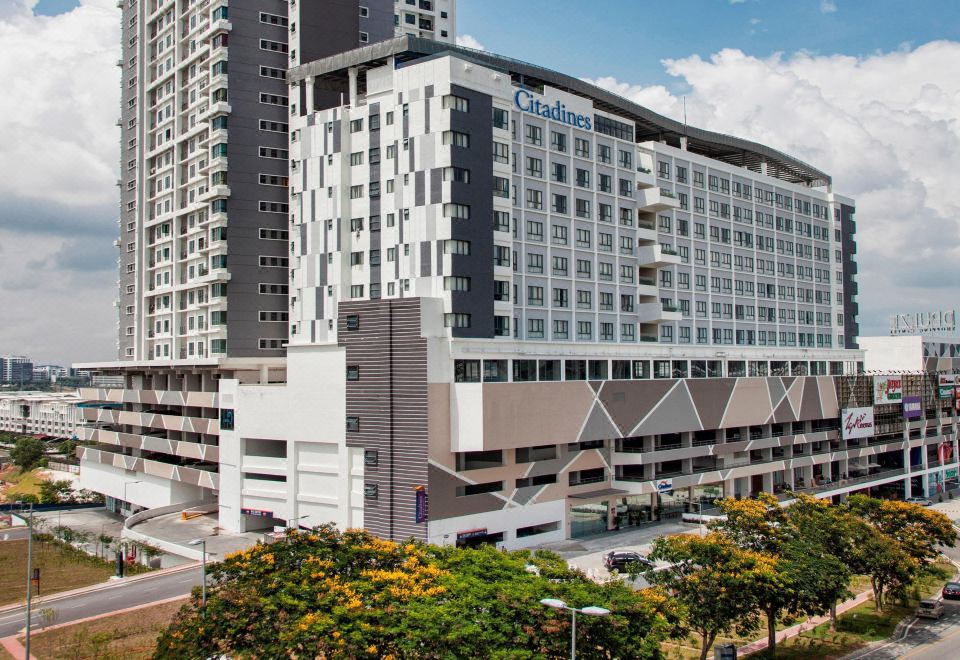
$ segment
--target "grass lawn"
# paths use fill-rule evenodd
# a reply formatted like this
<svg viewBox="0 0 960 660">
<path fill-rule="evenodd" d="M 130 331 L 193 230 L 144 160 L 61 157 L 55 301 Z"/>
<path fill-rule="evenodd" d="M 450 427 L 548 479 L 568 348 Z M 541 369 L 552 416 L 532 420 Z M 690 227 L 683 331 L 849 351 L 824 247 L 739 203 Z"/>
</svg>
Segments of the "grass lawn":
<svg viewBox="0 0 960 660">
<path fill-rule="evenodd" d="M 8 652 L 4 649 L 6 648 L 0 647 L 0 660 L 21 660 L 20 658 L 16 658 Z"/>
<path fill-rule="evenodd" d="M 37 657 L 46 660 L 85 658 L 112 659 L 146 659 L 152 656 L 158 635 L 169 625 L 187 599 L 183 599 L 156 606 L 140 608 L 134 611 L 67 626 L 31 636 L 31 652 Z"/>
<path fill-rule="evenodd" d="M 889 638 L 900 621 L 912 616 L 919 600 L 938 594 L 944 583 L 953 577 L 957 571 L 950 563 L 941 561 L 934 565 L 932 574 L 919 579 L 911 589 L 906 603 L 888 602 L 884 612 L 877 612 L 871 600 L 839 616 L 837 630 L 831 633 L 828 622 L 778 645 L 776 658 L 788 660 L 796 660 L 840 658 L 867 644 Z M 764 657 L 761 653 L 756 658 Z"/>
<path fill-rule="evenodd" d="M 112 564 L 98 560 L 78 550 L 67 548 L 51 541 L 42 542 L 35 537 L 33 547 L 33 567 L 41 569 L 40 595 L 78 588 L 107 580 L 114 572 Z M 0 542 L 0 605 L 26 600 L 26 574 L 28 541 L 25 539 Z"/>
<path fill-rule="evenodd" d="M 829 623 L 825 623 L 777 645 L 776 658 L 782 660 L 815 660 L 839 658 L 867 644 L 890 637 L 899 622 L 912 615 L 919 600 L 938 594 L 944 583 L 955 575 L 956 571 L 950 562 L 941 561 L 934 565 L 934 573 L 921 579 L 910 589 L 909 600 L 906 604 L 889 602 L 885 612 L 877 613 L 872 600 L 848 611 L 838 617 L 838 631 L 829 631 Z M 691 636 L 684 640 L 665 644 L 663 648 L 668 658 L 682 660 L 699 658 L 700 637 Z M 761 637 L 765 638 L 765 619 L 761 617 L 761 631 L 749 638 L 719 637 L 715 644 L 735 643 L 738 647 Z M 864 576 L 855 576 L 850 588 L 858 594 L 871 588 L 869 579 Z M 778 622 L 777 629 L 781 630 L 801 621 Z M 768 657 L 763 651 L 749 657 L 760 659 Z"/>
<path fill-rule="evenodd" d="M 40 485 L 44 480 L 40 478 L 32 471 L 22 473 L 19 467 L 11 466 L 0 472 L 0 480 L 14 484 L 6 488 L 6 489 L 0 496 L 11 502 L 16 501 L 19 496 L 32 494 L 39 497 L 40 491 Z"/>
</svg>

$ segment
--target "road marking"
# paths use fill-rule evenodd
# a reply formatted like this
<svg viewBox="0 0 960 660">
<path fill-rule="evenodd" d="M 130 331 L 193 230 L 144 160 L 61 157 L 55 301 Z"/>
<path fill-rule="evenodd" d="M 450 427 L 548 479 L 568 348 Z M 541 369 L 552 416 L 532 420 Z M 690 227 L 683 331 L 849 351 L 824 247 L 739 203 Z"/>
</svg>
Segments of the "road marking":
<svg viewBox="0 0 960 660">
<path fill-rule="evenodd" d="M 935 642 L 929 643 L 924 643 L 920 645 L 912 651 L 901 656 L 901 658 L 908 658 L 917 654 L 923 651 L 929 651 L 931 646 L 948 640 L 960 635 L 960 628 L 949 635 L 943 637 L 939 636 Z"/>
</svg>

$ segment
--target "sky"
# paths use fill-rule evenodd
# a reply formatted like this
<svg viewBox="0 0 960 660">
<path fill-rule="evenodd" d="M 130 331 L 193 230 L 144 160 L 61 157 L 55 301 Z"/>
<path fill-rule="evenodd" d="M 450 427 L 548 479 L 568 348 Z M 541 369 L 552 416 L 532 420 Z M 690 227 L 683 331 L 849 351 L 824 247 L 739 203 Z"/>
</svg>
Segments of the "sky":
<svg viewBox="0 0 960 660">
<path fill-rule="evenodd" d="M 463 43 L 579 76 L 668 116 L 681 119 L 684 97 L 689 124 L 755 140 L 793 155 L 833 175 L 835 191 L 857 200 L 861 335 L 885 334 L 890 313 L 954 308 L 960 272 L 960 206 L 955 175 L 960 169 L 960 4 L 954 0 L 675 0 L 669 3 L 634 0 L 458 0 L 457 30 Z M 0 145 L 0 340 L 0 353 L 26 353 L 39 362 L 70 363 L 115 359 L 117 219 L 119 80 L 119 13 L 114 0 L 0 0 Z"/>
</svg>

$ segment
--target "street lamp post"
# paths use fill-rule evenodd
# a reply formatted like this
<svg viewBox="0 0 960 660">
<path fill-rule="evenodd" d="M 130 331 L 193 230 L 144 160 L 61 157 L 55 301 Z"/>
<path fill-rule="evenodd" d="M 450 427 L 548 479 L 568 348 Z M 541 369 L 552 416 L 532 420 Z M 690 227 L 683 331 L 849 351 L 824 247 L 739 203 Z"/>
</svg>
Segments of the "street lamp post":
<svg viewBox="0 0 960 660">
<path fill-rule="evenodd" d="M 569 610 L 572 616 L 571 637 L 571 660 L 576 660 L 576 616 L 578 612 L 591 616 L 595 616 L 602 617 L 610 614 L 609 610 L 605 608 L 594 606 L 579 608 L 569 606 L 562 600 L 550 598 L 545 598 L 540 600 L 541 604 L 554 609 Z"/>
<path fill-rule="evenodd" d="M 206 539 L 195 539 L 187 544 L 191 546 L 201 545 L 202 559 L 202 606 L 205 608 L 207 600 L 207 590 L 206 567 L 206 557 L 207 555 L 205 547 Z M 204 617 L 205 615 L 205 609 L 204 611 Z"/>
<path fill-rule="evenodd" d="M 133 484 L 142 483 L 142 480 L 135 480 L 137 481 L 124 482 L 124 503 L 129 504 L 129 502 L 127 499 L 127 487 Z"/>
<path fill-rule="evenodd" d="M 33 521 L 33 503 L 30 504 L 28 523 L 28 547 L 27 576 L 26 615 L 25 638 L 24 648 L 25 650 L 25 658 L 30 658 L 31 613 L 32 597 L 32 543 Z"/>
</svg>

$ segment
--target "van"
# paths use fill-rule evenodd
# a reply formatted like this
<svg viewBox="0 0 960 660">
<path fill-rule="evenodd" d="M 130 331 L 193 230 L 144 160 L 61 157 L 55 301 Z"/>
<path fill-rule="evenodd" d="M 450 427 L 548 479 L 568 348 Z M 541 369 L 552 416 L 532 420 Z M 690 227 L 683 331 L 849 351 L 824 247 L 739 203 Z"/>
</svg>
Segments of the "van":
<svg viewBox="0 0 960 660">
<path fill-rule="evenodd" d="M 916 617 L 921 618 L 940 619 L 943 613 L 943 605 L 941 601 L 932 599 L 921 600 L 916 611 Z"/>
</svg>

